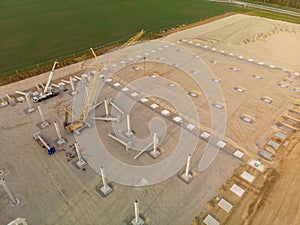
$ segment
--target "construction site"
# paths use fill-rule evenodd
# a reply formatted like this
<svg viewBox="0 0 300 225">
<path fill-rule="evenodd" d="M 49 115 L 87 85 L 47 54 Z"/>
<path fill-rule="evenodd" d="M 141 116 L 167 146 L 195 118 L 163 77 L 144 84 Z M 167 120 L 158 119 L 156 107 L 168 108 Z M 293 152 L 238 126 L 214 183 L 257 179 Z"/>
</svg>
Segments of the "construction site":
<svg viewBox="0 0 300 225">
<path fill-rule="evenodd" d="M 55 61 L 50 72 L 0 87 L 1 101 L 0 113 L 1 129 L 0 144 L 1 148 L 0 169 L 0 224 L 66 224 L 176 225 L 191 224 L 219 225 L 300 224 L 300 215 L 298 204 L 300 197 L 299 169 L 300 91 L 300 25 L 258 17 L 236 14 L 221 19 L 173 33 L 162 38 L 146 41 L 139 41 L 146 31 L 141 30 L 120 47 L 100 56 L 91 48 L 92 59 L 57 69 L 60 63 Z"/>
</svg>

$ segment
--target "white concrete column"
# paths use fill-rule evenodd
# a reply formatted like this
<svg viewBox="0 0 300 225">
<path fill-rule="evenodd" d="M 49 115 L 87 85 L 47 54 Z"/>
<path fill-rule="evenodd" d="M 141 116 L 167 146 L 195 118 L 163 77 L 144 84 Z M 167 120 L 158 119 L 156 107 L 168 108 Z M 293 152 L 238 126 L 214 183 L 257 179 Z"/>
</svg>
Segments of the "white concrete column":
<svg viewBox="0 0 300 225">
<path fill-rule="evenodd" d="M 83 159 L 80 151 L 78 145 L 76 141 L 74 144 L 78 157 L 80 163 L 83 162 Z"/>
<path fill-rule="evenodd" d="M 103 167 L 100 168 L 102 178 L 103 186 L 106 190 L 107 185 L 104 172 Z"/>
<path fill-rule="evenodd" d="M 110 100 L 110 104 L 123 115 L 125 114 L 118 106 L 111 101 Z"/>
<path fill-rule="evenodd" d="M 5 191 L 8 195 L 10 199 L 12 204 L 17 204 L 17 200 L 16 199 L 11 192 L 7 186 L 4 179 L 2 177 L 0 180 L 0 183 L 3 187 Z"/>
<path fill-rule="evenodd" d="M 27 93 L 26 95 L 25 93 L 25 97 L 29 108 L 29 111 L 33 109 L 32 104 L 31 106 L 30 100 Z"/>
<path fill-rule="evenodd" d="M 146 152 L 148 148 L 149 148 L 154 144 L 152 142 L 150 143 L 143 149 L 135 156 L 134 155 L 134 160 L 135 160 L 139 157 L 145 152 Z"/>
<path fill-rule="evenodd" d="M 188 157 L 186 167 L 185 176 L 188 177 L 190 166 L 191 154 L 189 154 Z"/>
<path fill-rule="evenodd" d="M 155 154 L 157 151 L 157 132 L 154 132 L 153 139 L 153 145 L 154 147 L 153 150 Z"/>
<path fill-rule="evenodd" d="M 38 84 L 36 82 L 35 87 L 36 87 L 38 92 L 40 91 L 40 88 Z"/>
<path fill-rule="evenodd" d="M 72 90 L 72 92 L 75 92 L 74 84 L 73 79 L 74 78 L 70 77 L 70 82 Z"/>
<path fill-rule="evenodd" d="M 113 135 L 109 134 L 107 135 L 120 143 L 125 146 L 129 144 L 124 141 L 120 139 Z"/>
<path fill-rule="evenodd" d="M 74 76 L 76 79 L 80 81 L 82 78 L 78 77 L 79 76 Z"/>
<path fill-rule="evenodd" d="M 124 141 L 118 138 L 111 134 L 109 134 L 107 135 L 120 143 L 125 146 L 127 151 L 132 147 L 132 145 L 131 141 L 127 142 L 127 143 Z"/>
<path fill-rule="evenodd" d="M 71 88 L 72 90 L 71 95 L 76 95 L 78 93 L 75 89 L 73 78 L 74 77 L 70 77 L 70 82 Z"/>
<path fill-rule="evenodd" d="M 15 91 L 17 94 L 24 95 L 25 98 L 27 102 L 28 106 L 28 111 L 26 111 L 30 113 L 35 111 L 35 109 L 36 108 L 32 107 L 28 93 L 23 92 L 19 91 Z"/>
<path fill-rule="evenodd" d="M 157 136 L 157 132 L 154 132 L 153 135 L 153 149 L 150 153 L 154 159 L 155 158 L 156 158 L 160 156 L 160 152 L 157 150 L 158 140 Z"/>
<path fill-rule="evenodd" d="M 101 173 L 103 186 L 100 188 L 100 191 L 106 196 L 112 192 L 112 188 L 107 184 L 105 176 L 103 167 L 101 167 L 100 170 Z"/>
<path fill-rule="evenodd" d="M 127 132 L 130 133 L 131 133 L 130 120 L 130 116 L 128 113 L 126 117 L 127 119 Z"/>
<path fill-rule="evenodd" d="M 15 91 L 15 93 L 22 95 L 26 95 L 27 93 L 20 91 Z"/>
<path fill-rule="evenodd" d="M 135 209 L 135 221 L 137 225 L 139 221 L 139 209 L 138 202 L 137 199 L 134 203 Z"/>
<path fill-rule="evenodd" d="M 6 94 L 6 96 L 8 99 L 9 101 L 11 98 L 9 94 L 8 94 Z"/>
<path fill-rule="evenodd" d="M 50 147 L 44 140 L 40 135 L 37 135 L 37 138 L 43 143 L 47 150 L 51 149 L 50 148 Z"/>
<path fill-rule="evenodd" d="M 57 124 L 55 120 L 54 125 L 57 133 L 58 139 L 59 140 L 63 139 L 62 138 L 58 125 Z"/>
<path fill-rule="evenodd" d="M 43 123 L 45 123 L 45 120 L 43 114 L 41 110 L 41 107 L 39 106 L 37 106 L 38 109 Z"/>
<path fill-rule="evenodd" d="M 104 100 L 105 106 L 105 116 L 108 117 L 109 117 L 108 106 L 108 100 L 106 99 Z"/>
</svg>

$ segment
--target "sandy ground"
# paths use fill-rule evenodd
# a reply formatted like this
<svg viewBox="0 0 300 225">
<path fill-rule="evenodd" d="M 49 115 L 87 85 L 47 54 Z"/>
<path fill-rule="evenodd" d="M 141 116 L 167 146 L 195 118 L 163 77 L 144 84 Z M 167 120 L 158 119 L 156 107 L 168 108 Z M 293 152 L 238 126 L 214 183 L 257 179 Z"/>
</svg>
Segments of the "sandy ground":
<svg viewBox="0 0 300 225">
<path fill-rule="evenodd" d="M 192 160 L 192 169 L 196 176 L 190 184 L 186 184 L 175 175 L 164 182 L 147 187 L 130 187 L 111 182 L 114 192 L 104 199 L 96 192 L 95 187 L 100 184 L 100 176 L 89 166 L 85 172 L 76 169 L 72 162 L 66 162 L 63 150 L 49 157 L 33 140 L 32 135 L 39 129 L 36 125 L 40 120 L 37 112 L 27 115 L 22 111 L 27 107 L 26 103 L 0 109 L 1 130 L 0 143 L 1 148 L 0 169 L 4 170 L 7 184 L 21 201 L 21 205 L 12 208 L 4 191 L 0 190 L 0 218 L 0 223 L 5 224 L 17 217 L 26 217 L 29 224 L 129 224 L 133 216 L 133 201 L 139 198 L 141 214 L 147 224 L 190 224 L 194 217 L 205 211 L 206 202 L 223 193 L 235 206 L 235 210 L 230 216 L 217 209 L 217 218 L 227 224 L 243 224 L 235 222 L 241 217 L 245 223 L 262 224 L 284 221 L 288 224 L 298 224 L 299 220 L 296 194 L 299 187 L 296 177 L 299 144 L 285 157 L 272 163 L 262 160 L 269 168 L 270 173 L 262 174 L 257 173 L 257 181 L 254 188 L 239 179 L 239 173 L 245 168 L 255 174 L 255 169 L 245 166 L 234 171 L 233 177 L 227 181 L 235 167 L 245 162 L 232 157 L 232 150 L 239 148 L 247 154 L 244 160 L 251 158 L 259 159 L 257 152 L 261 149 L 272 134 L 279 129 L 275 124 L 278 120 L 299 97 L 299 93 L 293 91 L 299 86 L 299 79 L 279 68 L 285 68 L 293 72 L 299 70 L 300 46 L 299 26 L 260 18 L 241 15 L 234 15 L 217 21 L 170 35 L 165 39 L 175 43 L 183 38 L 189 41 L 177 43 L 198 55 L 207 63 L 217 78 L 221 80 L 220 84 L 226 104 L 227 124 L 225 140 L 228 144 L 229 148 L 219 154 L 212 167 L 201 174 L 198 170 L 198 164 L 205 145 L 204 141 L 200 139 L 195 155 Z M 193 91 L 199 93 L 199 97 L 191 99 L 197 108 L 201 123 L 200 128 L 208 131 L 211 122 L 209 106 L 203 92 L 181 70 L 169 65 L 154 63 L 147 63 L 148 74 L 155 72 L 183 87 L 186 92 Z M 63 121 L 63 108 L 72 101 L 72 97 L 66 92 L 41 104 L 47 120 L 53 121 Z M 134 153 L 124 154 L 124 147 L 107 138 L 105 134 L 112 131 L 109 123 L 96 122 L 100 134 L 114 156 L 118 157 L 128 163 L 133 163 L 127 157 L 132 157 Z M 144 129 L 154 112 L 144 105 L 137 105 L 133 111 L 133 129 L 145 137 L 149 134 Z M 15 90 L 22 90 L 30 88 L 38 81 L 46 82 L 47 74 L 6 86 L 0 87 L 0 94 L 13 94 Z M 122 83 L 121 88 L 127 83 L 143 75 L 143 71 L 134 72 L 131 65 L 112 77 Z M 220 189 L 223 183 L 227 187 L 235 181 L 249 189 L 242 202 L 232 194 Z M 166 119 L 170 132 L 162 146 L 166 155 L 171 153 L 167 146 L 176 145 L 177 127 Z M 279 67 L 274 69 L 214 51 L 205 49 L 203 45 L 239 55 Z M 83 73 L 76 64 L 56 71 L 55 78 Z M 259 193 L 272 190 L 253 218 L 251 200 L 263 198 Z M 263 188 L 275 169 L 280 175 L 272 189 Z M 53 125 L 41 133 L 55 146 L 55 132 Z M 285 207 L 280 207 L 278 203 L 283 199 L 283 190 L 289 198 L 284 199 L 283 205 L 293 205 L 293 216 L 285 217 L 290 211 Z M 116 90 L 107 85 L 99 99 L 116 95 Z M 244 123 L 240 118 L 243 114 L 255 119 L 253 124 Z M 62 132 L 70 145 L 75 140 L 72 135 Z M 267 96 L 273 100 L 272 104 L 267 104 L 259 99 L 263 96 Z M 141 164 L 149 163 L 149 156 L 144 155 L 139 159 Z M 241 93 L 235 92 L 235 87 L 243 88 L 245 92 Z M 277 83 L 286 83 L 288 88 L 280 88 Z M 185 59 L 178 55 L 178 63 L 184 63 Z M 169 49 L 159 55 L 166 58 Z M 98 108 L 97 114 L 103 114 L 103 108 Z M 263 79 L 255 79 L 252 75 L 260 75 Z M 288 192 L 284 186 L 287 182 L 290 188 Z M 143 67 L 143 62 L 138 62 L 137 66 Z M 237 73 L 229 68 L 238 68 Z M 161 101 L 153 97 L 152 102 Z M 266 211 L 270 217 L 264 217 Z M 202 48 L 194 44 L 200 43 Z M 64 149 L 69 150 L 68 144 Z M 140 118 L 141 114 L 147 116 Z M 245 212 L 245 207 L 250 210 Z"/>
<path fill-rule="evenodd" d="M 287 113 L 287 108 L 291 107 L 293 102 L 299 101 L 299 94 L 293 91 L 299 87 L 299 80 L 290 80 L 291 76 L 295 71 L 299 71 L 299 45 L 300 41 L 299 26 L 279 21 L 275 21 L 254 17 L 236 15 L 229 18 L 225 18 L 200 27 L 192 28 L 183 32 L 179 36 L 171 35 L 165 39 L 174 41 L 183 40 L 184 44 L 200 55 L 212 56 L 209 61 L 220 62 L 212 66 L 213 72 L 223 81 L 232 86 L 239 84 L 241 88 L 245 89 L 244 98 L 240 96 L 237 99 L 235 94 L 227 89 L 228 85 L 221 86 L 226 101 L 228 118 L 227 129 L 227 135 L 247 149 L 248 154 L 252 157 L 257 158 L 256 153 L 261 149 L 273 133 L 280 129 L 274 124 L 280 120 L 280 116 Z M 229 215 L 217 206 L 208 206 L 208 211 L 224 224 L 299 224 L 298 197 L 299 183 L 294 173 L 297 169 L 296 157 L 299 153 L 299 143 L 295 147 L 293 143 L 300 139 L 296 136 L 290 138 L 291 146 L 282 149 L 272 164 L 267 163 L 275 171 L 265 174 L 264 179 L 258 179 L 254 185 L 249 186 L 233 175 L 228 181 L 231 185 L 233 180 L 248 190 L 244 198 L 239 200 L 231 193 L 220 191 L 219 195 L 233 203 L 235 208 Z M 233 118 L 243 113 L 247 114 L 257 122 L 251 125 L 242 124 Z M 273 101 L 272 106 L 252 101 L 254 97 L 258 99 L 263 96 L 269 96 Z M 276 84 L 284 82 L 293 83 L 290 90 L 278 90 Z M 256 80 L 246 79 L 250 74 L 263 76 L 261 80 L 262 87 Z M 238 72 L 229 72 L 228 66 L 239 68 Z M 227 57 L 215 53 L 224 50 Z M 263 62 L 268 65 L 263 68 L 257 62 Z M 228 53 L 233 53 L 236 57 L 228 58 Z M 270 65 L 278 67 L 276 71 L 270 69 Z M 223 71 L 216 69 L 219 65 L 223 67 Z M 254 174 L 253 168 L 246 168 Z M 290 73 L 284 73 L 285 69 L 289 69 Z M 288 156 L 282 158 L 281 154 L 288 154 Z M 197 224 L 204 224 L 200 220 Z M 262 177 L 258 173 L 257 178 Z"/>
<path fill-rule="evenodd" d="M 174 41 L 183 38 L 196 38 L 200 43 L 222 50 L 246 57 L 255 59 L 267 63 L 289 69 L 293 69 L 296 70 L 300 68 L 300 64 L 298 59 L 300 56 L 300 48 L 298 43 L 300 42 L 300 26 L 296 24 L 256 17 L 237 14 L 229 17 L 218 20 L 202 26 L 192 28 L 182 32 L 171 35 L 165 38 L 167 40 Z"/>
<path fill-rule="evenodd" d="M 271 192 L 266 199 L 264 204 L 258 211 L 253 220 L 251 224 L 256 225 L 264 223 L 268 220 L 268 223 L 276 225 L 279 224 L 286 224 L 295 225 L 300 223 L 299 200 L 300 202 L 299 190 L 300 192 L 299 179 L 299 172 L 298 174 L 300 164 L 299 159 L 299 155 L 300 143 L 298 142 L 291 151 L 287 152 L 283 159 L 283 163 L 279 168 L 280 173 L 280 177 L 274 186 Z"/>
</svg>

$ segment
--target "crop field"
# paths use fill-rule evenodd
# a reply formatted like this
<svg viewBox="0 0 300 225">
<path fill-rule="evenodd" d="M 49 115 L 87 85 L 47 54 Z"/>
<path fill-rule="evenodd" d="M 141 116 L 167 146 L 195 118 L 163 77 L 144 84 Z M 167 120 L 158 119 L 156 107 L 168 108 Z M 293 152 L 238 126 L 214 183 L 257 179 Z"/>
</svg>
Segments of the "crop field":
<svg viewBox="0 0 300 225">
<path fill-rule="evenodd" d="M 26 0 L 20 1 L 18 0 L 0 1 L 0 77 L 12 71 L 18 70 L 30 66 L 79 53 L 86 50 L 90 47 L 95 47 L 104 45 L 118 41 L 126 38 L 142 29 L 146 30 L 148 34 L 158 32 L 164 28 L 171 27 L 185 23 L 210 17 L 234 10 L 235 6 L 231 5 L 211 2 L 204 0 L 142 0 L 92 0 L 88 1 L 80 0 Z"/>
</svg>

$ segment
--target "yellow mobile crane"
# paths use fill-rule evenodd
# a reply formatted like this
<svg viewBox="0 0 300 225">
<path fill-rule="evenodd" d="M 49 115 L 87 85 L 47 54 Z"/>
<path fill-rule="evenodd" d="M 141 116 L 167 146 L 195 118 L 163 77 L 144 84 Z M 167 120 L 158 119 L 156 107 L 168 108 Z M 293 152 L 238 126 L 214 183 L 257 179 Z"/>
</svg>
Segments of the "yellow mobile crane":
<svg viewBox="0 0 300 225">
<path fill-rule="evenodd" d="M 82 68 L 93 68 L 97 69 L 97 71 L 90 83 L 85 100 L 83 106 L 82 111 L 80 116 L 78 117 L 73 114 L 71 110 L 71 105 L 65 108 L 65 121 L 64 125 L 66 129 L 67 130 L 71 132 L 84 128 L 86 124 L 86 119 L 94 101 L 98 85 L 100 81 L 100 75 L 104 66 L 108 66 L 109 62 L 104 63 L 106 64 L 101 64 L 96 54 L 92 48 L 90 48 L 90 50 L 94 57 L 98 65 L 96 66 L 82 66 Z M 112 61 L 119 56 L 124 52 L 126 47 L 133 44 L 134 43 L 141 38 L 145 32 L 146 31 L 142 30 L 134 36 L 121 46 L 116 55 L 111 59 L 109 60 Z M 68 121 L 68 116 L 70 115 L 73 119 L 72 123 Z"/>
</svg>

